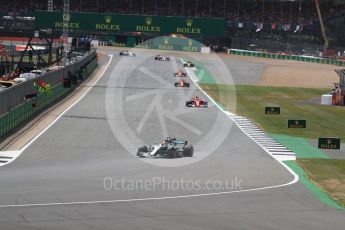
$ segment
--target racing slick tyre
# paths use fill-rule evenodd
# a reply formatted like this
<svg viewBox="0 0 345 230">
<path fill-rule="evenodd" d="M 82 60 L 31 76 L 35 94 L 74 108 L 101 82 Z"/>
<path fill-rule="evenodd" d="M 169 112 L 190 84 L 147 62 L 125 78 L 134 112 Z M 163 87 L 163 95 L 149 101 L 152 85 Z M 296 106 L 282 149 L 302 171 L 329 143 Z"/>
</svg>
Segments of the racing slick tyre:
<svg viewBox="0 0 345 230">
<path fill-rule="evenodd" d="M 178 83 L 177 82 L 174 84 L 176 88 L 177 86 L 178 88 Z"/>
<path fill-rule="evenodd" d="M 185 87 L 190 87 L 190 84 L 189 83 L 185 83 Z"/>
<path fill-rule="evenodd" d="M 183 156 L 186 157 L 193 157 L 194 149 L 192 145 L 188 145 L 184 147 L 183 150 Z"/>
<path fill-rule="evenodd" d="M 138 156 L 140 152 L 142 152 L 147 153 L 148 151 L 148 147 L 145 145 L 143 145 L 139 147 L 138 150 L 137 154 Z"/>
<path fill-rule="evenodd" d="M 168 159 L 172 159 L 177 157 L 177 153 L 176 149 L 172 147 L 168 147 L 167 152 L 167 157 Z"/>
<path fill-rule="evenodd" d="M 193 102 L 189 101 L 186 101 L 186 107 L 192 107 L 193 106 Z"/>
<path fill-rule="evenodd" d="M 208 102 L 204 102 L 204 107 L 208 108 L 206 107 L 208 107 Z"/>
</svg>

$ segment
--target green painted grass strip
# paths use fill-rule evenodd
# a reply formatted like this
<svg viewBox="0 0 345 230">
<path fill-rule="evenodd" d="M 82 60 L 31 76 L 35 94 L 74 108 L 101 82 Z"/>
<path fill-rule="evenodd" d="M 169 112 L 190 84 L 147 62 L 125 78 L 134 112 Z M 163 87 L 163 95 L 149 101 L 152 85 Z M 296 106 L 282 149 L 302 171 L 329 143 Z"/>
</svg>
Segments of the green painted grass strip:
<svg viewBox="0 0 345 230">
<path fill-rule="evenodd" d="M 306 178 L 304 170 L 293 161 L 285 161 L 284 163 L 296 173 L 299 177 L 299 181 L 307 187 L 313 194 L 318 199 L 325 204 L 331 207 L 342 210 L 345 210 L 345 208 L 342 207 L 325 192 L 323 191 L 317 186 Z"/>
<path fill-rule="evenodd" d="M 296 157 L 299 158 L 329 158 L 327 155 L 317 148 L 311 145 L 307 139 L 299 137 L 295 137 L 284 135 L 274 134 L 270 134 L 270 136 L 291 150 L 296 153 Z"/>
</svg>

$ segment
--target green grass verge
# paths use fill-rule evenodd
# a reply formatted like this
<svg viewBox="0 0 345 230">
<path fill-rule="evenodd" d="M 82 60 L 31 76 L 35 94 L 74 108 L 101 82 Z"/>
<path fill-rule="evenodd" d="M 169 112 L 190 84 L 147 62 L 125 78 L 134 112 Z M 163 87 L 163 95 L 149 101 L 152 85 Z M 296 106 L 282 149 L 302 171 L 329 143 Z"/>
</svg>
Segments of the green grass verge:
<svg viewBox="0 0 345 230">
<path fill-rule="evenodd" d="M 205 84 L 200 84 L 203 89 L 217 101 L 230 111 L 243 116 L 247 117 L 268 133 L 305 138 L 316 139 L 321 136 L 330 137 L 338 137 L 345 140 L 345 126 L 344 117 L 345 107 L 324 106 L 320 105 L 321 95 L 328 91 L 328 89 L 286 88 L 288 87 L 273 87 L 251 86 L 237 85 L 236 87 L 227 85 Z M 307 129 L 287 129 L 287 119 L 307 119 Z M 277 106 L 281 107 L 281 115 L 265 115 L 264 110 L 265 106 Z M 236 103 L 232 102 L 235 94 L 237 98 Z"/>
<path fill-rule="evenodd" d="M 275 139 L 296 153 L 298 159 L 296 163 L 292 161 L 285 162 L 294 172 L 298 174 L 302 183 L 322 202 L 332 207 L 339 209 L 344 209 L 345 205 L 345 160 L 338 160 L 328 159 L 328 156 L 317 148 L 312 146 L 305 138 L 315 139 L 321 136 L 334 136 L 345 139 L 345 122 L 343 121 L 344 107 L 321 106 L 317 102 L 323 93 L 327 92 L 327 89 L 288 88 L 282 87 L 237 86 L 210 84 L 200 84 L 203 89 L 227 110 L 246 117 L 253 121 L 260 127 L 267 132 Z M 287 119 L 307 119 L 307 129 L 287 129 Z M 277 106 L 281 107 L 281 115 L 264 115 L 264 106 Z"/>
<path fill-rule="evenodd" d="M 322 106 L 320 104 L 321 95 L 330 90 L 328 89 L 318 89 L 275 87 L 270 87 L 239 85 L 236 86 L 216 84 L 212 75 L 205 70 L 201 63 L 196 63 L 197 70 L 196 73 L 199 79 L 200 86 L 225 109 L 239 115 L 247 117 L 268 133 L 275 139 L 296 153 L 298 159 L 297 163 L 288 160 L 284 163 L 300 176 L 300 181 L 322 202 L 332 207 L 345 210 L 345 160 L 333 160 L 317 148 L 311 145 L 307 139 L 316 139 L 321 136 L 326 137 L 338 137 L 345 140 L 345 124 L 343 117 L 345 111 L 345 107 Z M 291 129 L 287 128 L 287 119 L 303 119 L 307 120 L 307 129 Z M 264 108 L 267 106 L 277 106 L 281 107 L 281 115 L 264 115 Z"/>
<path fill-rule="evenodd" d="M 320 187 L 331 197 L 339 204 L 345 207 L 345 160 L 325 159 L 298 159 L 297 164 L 304 170 L 306 178 L 314 183 Z"/>
</svg>

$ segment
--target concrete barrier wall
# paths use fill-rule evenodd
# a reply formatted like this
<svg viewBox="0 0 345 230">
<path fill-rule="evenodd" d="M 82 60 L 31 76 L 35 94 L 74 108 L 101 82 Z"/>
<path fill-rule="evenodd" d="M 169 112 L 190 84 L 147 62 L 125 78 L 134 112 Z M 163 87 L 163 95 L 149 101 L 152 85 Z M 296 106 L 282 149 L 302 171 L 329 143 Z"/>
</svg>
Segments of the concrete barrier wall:
<svg viewBox="0 0 345 230">
<path fill-rule="evenodd" d="M 96 67 L 97 66 L 96 53 L 92 52 L 77 63 L 73 64 L 52 72 L 50 72 L 36 79 L 25 82 L 11 88 L 0 93 L 0 110 L 3 114 L 0 114 L 0 139 L 23 123 L 31 119 L 52 104 L 59 100 L 65 95 L 71 91 L 82 81 L 88 78 Z M 36 92 L 33 88 L 33 83 L 38 79 L 51 84 L 52 87 L 50 95 L 46 92 L 38 94 L 38 96 L 25 101 L 24 96 Z M 77 84 L 72 84 L 70 88 L 64 88 L 61 78 L 66 78 L 72 74 L 78 76 L 79 81 L 75 82 Z"/>
<path fill-rule="evenodd" d="M 37 78 L 33 79 L 27 81 L 0 92 L 0 116 L 12 110 L 23 103 L 24 103 L 24 99 L 25 95 L 31 94 L 35 92 L 33 85 L 35 81 L 40 80 L 50 84 L 53 87 L 61 83 L 63 78 L 67 78 L 69 71 L 71 75 L 75 75 L 88 63 L 92 60 L 96 58 L 96 53 L 92 51 L 89 55 L 85 56 L 78 62 L 62 68 L 45 74 Z"/>
</svg>

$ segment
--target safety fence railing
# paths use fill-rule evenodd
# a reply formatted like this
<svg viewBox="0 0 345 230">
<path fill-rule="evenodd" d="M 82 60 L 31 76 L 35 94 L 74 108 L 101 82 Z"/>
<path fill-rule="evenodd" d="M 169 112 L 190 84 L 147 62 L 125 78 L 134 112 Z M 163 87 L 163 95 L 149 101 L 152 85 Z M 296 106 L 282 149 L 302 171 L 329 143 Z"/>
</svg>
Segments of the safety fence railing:
<svg viewBox="0 0 345 230">
<path fill-rule="evenodd" d="M 325 64 L 330 64 L 340 66 L 345 66 L 345 61 L 341 60 L 324 58 L 308 56 L 298 55 L 292 55 L 276 53 L 260 52 L 256 51 L 252 51 L 235 49 L 228 49 L 228 54 L 257 57 L 264 58 L 269 58 L 287 60 L 292 60 L 299 61 L 316 63 Z"/>
<path fill-rule="evenodd" d="M 28 121 L 48 107 L 60 99 L 75 88 L 80 82 L 88 78 L 96 67 L 97 65 L 96 55 L 92 54 L 92 59 L 79 68 L 75 74 L 78 80 L 67 87 L 64 84 L 61 80 L 57 81 L 56 84 L 49 89 L 49 91 L 45 91 L 38 93 L 33 97 L 26 100 L 15 107 L 12 108 L 8 111 L 0 116 L 0 139 L 10 132 L 12 131 L 22 124 Z M 65 70 L 66 72 L 65 77 L 67 77 L 68 71 L 72 71 L 67 66 Z M 31 88 L 33 88 L 33 82 L 31 82 Z M 60 79 L 64 76 L 59 74 Z"/>
<path fill-rule="evenodd" d="M 7 113 L 0 117 L 0 137 L 6 134 L 14 129 L 24 122 L 31 118 L 34 114 L 47 107 L 51 103 L 57 100 L 69 90 L 68 88 L 64 88 L 61 84 L 53 88 L 50 96 L 46 93 L 38 95 L 35 99 L 29 100 L 25 102 L 11 111 Z"/>
<path fill-rule="evenodd" d="M 62 68 L 58 68 L 57 70 L 49 72 L 43 75 L 33 79 L 31 79 L 7 89 L 0 92 L 0 116 L 5 113 L 10 111 L 19 105 L 25 102 L 25 96 L 35 93 L 35 88 L 34 90 L 33 85 L 37 80 L 50 84 L 51 88 L 58 84 L 61 84 L 62 79 L 66 79 L 69 75 L 74 76 L 80 75 L 80 71 L 91 61 L 96 58 L 96 52 L 92 52 L 80 58 L 73 63 Z"/>
</svg>

